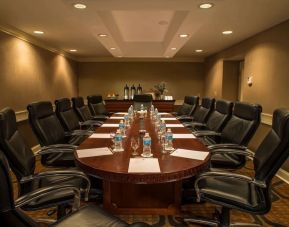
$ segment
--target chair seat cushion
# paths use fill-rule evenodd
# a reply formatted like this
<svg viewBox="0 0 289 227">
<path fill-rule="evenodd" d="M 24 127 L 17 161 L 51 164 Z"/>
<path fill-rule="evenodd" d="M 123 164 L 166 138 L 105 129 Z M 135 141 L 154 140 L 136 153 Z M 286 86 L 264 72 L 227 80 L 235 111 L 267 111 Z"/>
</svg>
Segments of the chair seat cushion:
<svg viewBox="0 0 289 227">
<path fill-rule="evenodd" d="M 201 199 L 215 203 L 215 204 L 224 205 L 228 207 L 241 210 L 245 210 L 260 214 L 266 213 L 267 209 L 265 205 L 266 202 L 265 197 L 261 188 L 255 186 L 254 184 L 234 178 L 209 177 L 200 180 L 198 184 L 200 189 L 201 195 Z"/>
<path fill-rule="evenodd" d="M 89 226 L 98 227 L 122 227 L 129 226 L 127 223 L 116 217 L 106 212 L 100 208 L 94 205 L 90 205 L 83 208 L 82 208 L 78 211 L 71 214 L 61 219 L 51 226 L 64 227 L 72 227 L 70 226 L 79 227 Z"/>
</svg>

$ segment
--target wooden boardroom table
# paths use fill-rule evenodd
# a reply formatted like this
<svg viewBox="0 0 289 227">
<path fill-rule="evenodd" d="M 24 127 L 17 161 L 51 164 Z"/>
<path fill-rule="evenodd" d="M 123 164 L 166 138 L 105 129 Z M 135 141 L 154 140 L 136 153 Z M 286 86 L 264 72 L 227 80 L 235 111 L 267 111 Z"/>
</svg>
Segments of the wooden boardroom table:
<svg viewBox="0 0 289 227">
<path fill-rule="evenodd" d="M 77 154 L 75 154 L 76 162 L 81 169 L 88 174 L 97 176 L 103 179 L 103 207 L 110 212 L 117 214 L 156 214 L 171 215 L 180 213 L 181 198 L 182 190 L 182 181 L 203 171 L 209 166 L 210 155 L 203 161 L 172 156 L 161 152 L 161 146 L 158 141 L 153 125 L 149 117 L 143 120 L 145 129 L 150 135 L 152 139 L 152 144 L 151 148 L 154 158 L 158 158 L 161 173 L 128 173 L 129 162 L 131 157 L 132 149 L 130 145 L 130 138 L 133 136 L 139 136 L 140 118 L 136 119 L 130 129 L 127 130 L 127 136 L 124 141 L 124 152 L 117 152 L 112 155 L 82 158 L 78 158 Z M 196 139 L 174 139 L 173 143 L 174 148 L 195 149 L 193 150 L 207 151 L 207 149 L 201 142 Z M 102 139 L 88 138 L 80 145 L 78 149 L 85 149 L 101 147 L 111 147 L 112 143 L 111 139 Z M 106 133 L 115 132 L 117 128 L 100 127 L 96 129 L 96 133 Z M 171 128 L 173 133 L 190 133 L 189 129 L 183 128 Z M 120 120 L 113 119 L 109 119 L 104 123 L 119 123 Z M 169 120 L 167 124 L 180 123 L 176 120 Z M 138 150 L 140 155 L 142 151 L 142 145 Z M 170 115 L 162 115 L 162 117 L 173 117 Z M 117 117 L 122 115 L 113 115 Z"/>
</svg>

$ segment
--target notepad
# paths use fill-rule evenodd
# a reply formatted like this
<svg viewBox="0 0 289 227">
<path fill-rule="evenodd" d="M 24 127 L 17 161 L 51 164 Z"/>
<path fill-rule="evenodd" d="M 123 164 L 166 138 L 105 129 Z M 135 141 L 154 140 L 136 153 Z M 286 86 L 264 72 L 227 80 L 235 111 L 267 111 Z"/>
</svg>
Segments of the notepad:
<svg viewBox="0 0 289 227">
<path fill-rule="evenodd" d="M 108 155 L 112 155 L 112 153 L 108 147 L 104 147 L 100 148 L 96 148 L 88 149 L 77 150 L 77 154 L 79 158 L 83 158 L 92 157 Z"/>
<path fill-rule="evenodd" d="M 171 155 L 171 156 L 180 157 L 186 158 L 199 160 L 203 160 L 208 156 L 209 152 L 201 151 L 192 150 L 182 149 L 176 149 Z"/>
<path fill-rule="evenodd" d="M 115 117 L 110 117 L 110 119 L 124 119 L 124 117 L 119 117 L 113 116 Z"/>
<path fill-rule="evenodd" d="M 185 127 L 181 124 L 166 124 L 166 127 L 169 128 L 181 127 Z"/>
<path fill-rule="evenodd" d="M 110 135 L 111 134 L 101 133 L 94 133 L 88 138 L 111 138 Z"/>
<path fill-rule="evenodd" d="M 129 164 L 128 172 L 131 173 L 158 173 L 160 172 L 160 168 L 158 159 L 156 158 L 131 158 Z"/>
<path fill-rule="evenodd" d="M 114 114 L 123 115 L 127 114 L 127 112 L 126 112 L 118 112 Z"/>
<path fill-rule="evenodd" d="M 167 118 L 161 118 L 161 120 L 167 120 L 168 121 L 173 120 L 177 120 L 177 119 L 173 117 L 169 117 Z"/>
<path fill-rule="evenodd" d="M 185 139 L 192 139 L 197 138 L 192 134 L 173 134 L 173 138 L 176 139 L 182 139 L 180 138 Z"/>
<path fill-rule="evenodd" d="M 119 124 L 104 124 L 102 125 L 100 126 L 102 127 L 119 127 Z"/>
<path fill-rule="evenodd" d="M 157 114 L 161 115 L 165 115 L 170 114 L 165 112 L 161 112 Z"/>
</svg>

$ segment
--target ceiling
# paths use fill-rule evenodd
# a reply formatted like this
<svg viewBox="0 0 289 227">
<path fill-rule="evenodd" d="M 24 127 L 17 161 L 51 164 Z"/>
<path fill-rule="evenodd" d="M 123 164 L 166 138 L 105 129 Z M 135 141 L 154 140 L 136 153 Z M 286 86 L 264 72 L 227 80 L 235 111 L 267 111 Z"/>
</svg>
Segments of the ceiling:
<svg viewBox="0 0 289 227">
<path fill-rule="evenodd" d="M 0 27 L 24 35 L 54 49 L 66 52 L 81 61 L 87 61 L 101 59 L 129 58 L 134 59 L 164 59 L 168 58 L 179 59 L 201 59 L 233 45 L 247 38 L 289 19 L 289 0 L 162 0 L 28 0 L 0 0 Z M 214 3 L 211 9 L 200 9 L 199 5 L 206 2 Z M 82 10 L 72 7 L 76 3 L 83 3 L 88 7 Z M 225 30 L 232 30 L 233 34 L 225 36 L 221 33 Z M 44 35 L 37 35 L 32 32 L 37 29 L 43 31 Z M 180 38 L 179 34 L 189 34 L 188 38 Z M 202 53 L 196 53 L 195 49 L 203 49 Z M 77 49 L 77 52 L 70 53 L 70 49 Z M 107 37 L 100 37 L 99 34 L 107 34 Z"/>
</svg>

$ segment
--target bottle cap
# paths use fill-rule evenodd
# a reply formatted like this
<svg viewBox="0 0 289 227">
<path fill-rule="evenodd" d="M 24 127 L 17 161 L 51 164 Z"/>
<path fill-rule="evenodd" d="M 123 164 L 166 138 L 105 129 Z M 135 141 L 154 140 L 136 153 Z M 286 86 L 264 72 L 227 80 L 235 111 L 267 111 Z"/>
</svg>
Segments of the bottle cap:
<svg viewBox="0 0 289 227">
<path fill-rule="evenodd" d="M 120 133 L 120 129 L 117 129 L 116 133 Z"/>
<path fill-rule="evenodd" d="M 120 123 L 123 123 L 123 120 L 120 120 Z"/>
<path fill-rule="evenodd" d="M 162 123 L 165 124 L 165 120 L 162 120 Z"/>
<path fill-rule="evenodd" d="M 169 128 L 168 127 L 167 132 L 171 132 L 171 129 Z"/>
<path fill-rule="evenodd" d="M 145 136 L 149 136 L 149 133 L 147 132 L 146 131 Z"/>
</svg>

